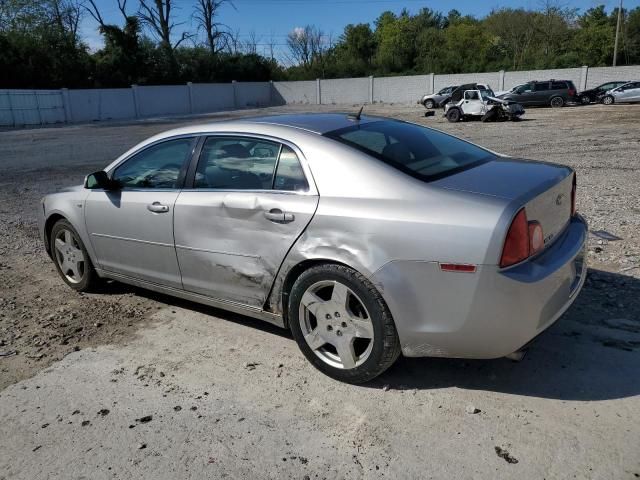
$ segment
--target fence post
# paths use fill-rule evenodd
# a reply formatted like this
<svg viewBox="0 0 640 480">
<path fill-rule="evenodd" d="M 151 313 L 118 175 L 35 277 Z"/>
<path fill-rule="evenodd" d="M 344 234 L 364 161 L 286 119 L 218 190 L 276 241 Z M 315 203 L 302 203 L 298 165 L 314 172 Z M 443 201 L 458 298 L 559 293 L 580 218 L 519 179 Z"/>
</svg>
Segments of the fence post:
<svg viewBox="0 0 640 480">
<path fill-rule="evenodd" d="M 72 123 L 72 117 L 71 104 L 70 104 L 68 88 L 61 88 L 61 94 L 63 106 L 65 121 L 66 124 Z"/>
<path fill-rule="evenodd" d="M 138 85 L 134 83 L 131 87 L 132 95 L 134 110 L 135 117 L 136 119 L 140 118 L 139 100 L 137 91 Z"/>
<path fill-rule="evenodd" d="M 499 73 L 499 80 L 498 89 L 499 91 L 503 91 L 504 89 L 505 71 L 504 70 L 500 70 Z"/>
<path fill-rule="evenodd" d="M 370 76 L 369 77 L 369 103 L 372 104 L 374 103 L 374 76 L 372 75 Z"/>
<path fill-rule="evenodd" d="M 233 102 L 233 108 L 236 109 L 237 109 L 237 97 L 236 86 L 237 82 L 236 80 L 232 80 L 232 84 Z"/>
<path fill-rule="evenodd" d="M 188 93 L 189 105 L 189 113 L 191 114 L 195 113 L 193 111 L 194 102 L 193 99 L 193 93 L 192 82 L 187 82 Z"/>
<path fill-rule="evenodd" d="M 274 83 L 273 80 L 270 80 L 269 83 L 270 90 L 269 91 L 269 106 L 273 106 L 274 87 Z"/>
<path fill-rule="evenodd" d="M 580 89 L 581 91 L 586 89 L 587 88 L 588 74 L 589 66 L 585 65 L 583 65 L 581 70 Z"/>
<path fill-rule="evenodd" d="M 321 95 L 321 81 L 318 77 L 316 80 L 316 94 L 317 104 L 320 105 L 322 104 Z"/>
<path fill-rule="evenodd" d="M 435 75 L 434 73 L 430 73 L 428 76 L 428 80 L 427 91 L 430 95 L 431 94 L 435 93 L 435 87 L 434 89 L 435 81 Z"/>
</svg>

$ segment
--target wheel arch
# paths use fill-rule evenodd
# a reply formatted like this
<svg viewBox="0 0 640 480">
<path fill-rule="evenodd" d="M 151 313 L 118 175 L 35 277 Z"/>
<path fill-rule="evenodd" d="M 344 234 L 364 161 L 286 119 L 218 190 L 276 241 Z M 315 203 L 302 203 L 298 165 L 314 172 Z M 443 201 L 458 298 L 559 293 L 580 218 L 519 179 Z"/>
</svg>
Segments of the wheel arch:
<svg viewBox="0 0 640 480">
<path fill-rule="evenodd" d="M 59 213 L 53 213 L 45 220 L 44 231 L 44 238 L 45 248 L 50 258 L 52 255 L 50 243 L 50 236 L 54 225 L 60 220 L 65 220 L 70 223 L 69 219 Z"/>
<path fill-rule="evenodd" d="M 364 274 L 349 264 L 334 259 L 324 258 L 314 258 L 312 259 L 306 259 L 297 263 L 290 268 L 285 275 L 276 300 L 281 302 L 282 316 L 285 328 L 289 328 L 288 311 L 288 299 L 293 286 L 298 278 L 306 271 L 319 265 L 340 265 L 351 269 L 361 274 Z"/>
</svg>

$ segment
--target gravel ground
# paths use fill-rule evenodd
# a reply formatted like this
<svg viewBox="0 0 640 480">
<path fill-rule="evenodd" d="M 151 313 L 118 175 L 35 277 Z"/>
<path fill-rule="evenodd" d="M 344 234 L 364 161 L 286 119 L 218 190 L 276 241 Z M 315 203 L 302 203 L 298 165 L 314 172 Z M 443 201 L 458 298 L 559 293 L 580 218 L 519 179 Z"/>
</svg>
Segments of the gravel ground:
<svg viewBox="0 0 640 480">
<path fill-rule="evenodd" d="M 578 171 L 578 208 L 590 221 L 589 280 L 574 306 L 535 344 L 523 362 L 403 359 L 373 384 L 355 387 L 328 380 L 306 363 L 288 333 L 259 322 L 115 283 L 107 285 L 100 294 L 78 294 L 63 286 L 38 239 L 35 214 L 40 196 L 80 181 L 141 139 L 175 126 L 266 111 L 247 110 L 200 117 L 0 131 L 0 381 L 0 478 L 213 478 L 246 476 L 272 478 L 484 477 L 499 478 L 640 478 L 639 375 L 640 363 L 640 105 L 593 106 L 558 109 L 529 109 L 522 122 L 486 124 L 475 122 L 450 124 L 440 117 L 423 117 L 423 108 L 392 105 L 365 106 L 365 111 L 431 125 L 506 154 L 567 164 Z M 265 110 L 274 112 L 336 110 L 331 107 L 292 106 Z"/>
</svg>

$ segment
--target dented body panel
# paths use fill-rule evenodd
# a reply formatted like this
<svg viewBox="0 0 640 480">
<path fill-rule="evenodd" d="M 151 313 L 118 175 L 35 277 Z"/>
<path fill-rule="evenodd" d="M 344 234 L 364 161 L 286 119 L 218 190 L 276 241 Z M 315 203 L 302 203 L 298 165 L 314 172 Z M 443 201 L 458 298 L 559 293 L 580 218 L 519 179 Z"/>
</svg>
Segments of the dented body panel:
<svg viewBox="0 0 640 480">
<path fill-rule="evenodd" d="M 112 192 L 78 189 L 45 197 L 39 223 L 43 239 L 47 234 L 47 220 L 58 214 L 68 219 L 79 233 L 100 275 L 285 325 L 289 289 L 302 266 L 318 262 L 342 263 L 368 277 L 384 298 L 393 316 L 405 355 L 492 358 L 512 353 L 556 320 L 571 303 L 584 283 L 583 251 L 586 238 L 586 223 L 570 214 L 566 201 L 570 193 L 572 170 L 562 166 L 511 159 L 498 155 L 476 167 L 432 181 L 422 181 L 360 151 L 322 135 L 358 121 L 339 114 L 277 116 L 190 126 L 155 136 L 125 153 L 104 169 L 109 175 L 134 154 L 163 140 L 192 136 L 196 144 L 209 135 L 250 137 L 279 143 L 295 150 L 309 185 L 308 191 L 195 189 L 188 182 L 172 192 Z M 498 267 L 507 228 L 518 211 L 524 206 L 553 234 L 541 254 L 506 270 Z M 159 216 L 143 208 L 161 194 L 170 210 Z M 475 273 L 442 272 L 441 263 L 476 265 Z M 141 208 L 123 207 L 121 201 L 137 195 Z M 278 222 L 265 214 L 276 211 L 288 215 Z M 379 120 L 372 117 L 362 117 L 361 124 Z M 196 147 L 191 163 L 198 162 Z"/>
</svg>

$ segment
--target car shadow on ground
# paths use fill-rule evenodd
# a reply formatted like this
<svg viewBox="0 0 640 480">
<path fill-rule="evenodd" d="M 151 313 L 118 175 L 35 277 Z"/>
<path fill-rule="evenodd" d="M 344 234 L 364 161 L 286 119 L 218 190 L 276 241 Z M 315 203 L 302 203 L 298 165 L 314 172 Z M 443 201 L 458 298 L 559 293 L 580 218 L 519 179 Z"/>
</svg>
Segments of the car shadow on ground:
<svg viewBox="0 0 640 480">
<path fill-rule="evenodd" d="M 640 394 L 640 384 L 637 380 L 640 369 L 640 280 L 629 276 L 590 269 L 584 288 L 568 312 L 554 325 L 535 340 L 522 362 L 514 362 L 505 358 L 493 360 L 478 360 L 431 358 L 400 358 L 385 374 L 362 386 L 366 388 L 386 388 L 400 390 L 429 390 L 454 387 L 465 389 L 492 391 L 518 395 L 567 400 L 601 400 L 630 397 Z M 109 294 L 133 293 L 163 303 L 199 312 L 287 338 L 291 338 L 289 331 L 263 321 L 150 291 L 114 282 L 106 286 L 104 293 Z"/>
</svg>

